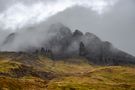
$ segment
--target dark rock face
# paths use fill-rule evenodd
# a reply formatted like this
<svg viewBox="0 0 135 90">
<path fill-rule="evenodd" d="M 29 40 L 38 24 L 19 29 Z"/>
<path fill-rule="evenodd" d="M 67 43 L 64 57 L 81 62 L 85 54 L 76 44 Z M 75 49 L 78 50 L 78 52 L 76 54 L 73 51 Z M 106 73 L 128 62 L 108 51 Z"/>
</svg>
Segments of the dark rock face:
<svg viewBox="0 0 135 90">
<path fill-rule="evenodd" d="M 72 33 L 67 27 L 63 26 L 62 27 L 62 31 L 60 27 L 60 30 L 55 30 L 56 36 L 52 37 L 50 41 L 49 39 L 49 43 L 47 47 L 51 46 L 50 49 L 52 50 L 53 54 L 53 55 L 56 59 L 63 58 L 78 56 L 79 56 L 79 53 L 82 53 L 82 51 L 79 51 L 79 49 L 86 48 L 87 51 L 86 52 L 83 50 L 83 53 L 85 53 L 85 57 L 89 58 L 90 59 L 95 60 L 99 58 L 96 58 L 100 56 L 100 50 L 102 42 L 98 37 L 91 33 L 87 33 L 84 35 L 81 31 L 77 30 L 76 30 Z M 79 46 L 82 46 L 82 48 L 81 47 Z M 64 32 L 65 30 L 65 34 Z"/>
<path fill-rule="evenodd" d="M 47 33 L 49 37 L 47 37 L 48 39 L 44 41 L 40 47 L 25 47 L 27 48 L 26 52 L 22 53 L 18 53 L 17 56 L 13 56 L 16 57 L 12 59 L 17 60 L 18 60 L 22 59 L 23 63 L 27 64 L 28 63 L 34 63 L 36 59 L 37 60 L 39 59 L 38 56 L 38 54 L 45 55 L 53 59 L 54 60 L 68 58 L 81 56 L 86 58 L 92 63 L 102 65 L 122 65 L 135 64 L 135 57 L 132 56 L 120 50 L 115 48 L 111 43 L 106 41 L 107 42 L 102 41 L 102 40 L 92 33 L 87 32 L 85 34 L 78 30 L 76 30 L 73 32 L 67 27 L 61 24 L 55 24 L 51 26 Z M 6 39 L 3 45 L 7 44 L 11 42 L 11 43 L 13 42 L 16 35 L 15 33 L 11 33 Z"/>
<path fill-rule="evenodd" d="M 79 52 L 80 57 L 81 56 L 85 56 L 87 53 L 85 46 L 82 41 L 81 43 L 80 41 Z"/>
<path fill-rule="evenodd" d="M 60 26 L 60 28 L 57 28 L 57 25 L 55 29 L 55 27 L 54 25 L 53 28 L 52 27 L 49 33 L 50 35 L 50 33 L 54 35 L 47 41 L 49 42 L 45 42 L 44 47 L 46 49 L 48 49 L 52 51 L 55 58 L 67 57 L 68 55 L 68 47 L 70 46 L 71 42 L 72 33 L 70 29 L 64 26 Z"/>
<path fill-rule="evenodd" d="M 2 45 L 2 46 L 8 44 L 12 43 L 14 41 L 16 34 L 14 33 L 12 33 L 8 35 L 4 41 Z"/>
<path fill-rule="evenodd" d="M 55 34 L 44 46 L 44 48 L 50 47 L 48 49 L 52 51 L 53 57 L 54 59 L 71 58 L 69 57 L 81 56 L 86 58 L 91 62 L 95 64 L 104 65 L 120 65 L 135 64 L 135 57 L 132 56 L 124 52 L 113 47 L 113 45 L 109 42 L 105 42 L 100 40 L 97 36 L 93 34 L 88 32 L 84 34 L 80 31 L 78 30 L 74 30 L 76 31 L 72 33 L 70 29 L 62 25 L 61 26 L 61 27 L 55 30 L 54 26 L 52 31 L 50 32 Z"/>
<path fill-rule="evenodd" d="M 76 29 L 74 33 L 73 31 L 73 37 L 78 37 L 83 36 L 83 33 L 81 31 L 77 30 Z"/>
</svg>

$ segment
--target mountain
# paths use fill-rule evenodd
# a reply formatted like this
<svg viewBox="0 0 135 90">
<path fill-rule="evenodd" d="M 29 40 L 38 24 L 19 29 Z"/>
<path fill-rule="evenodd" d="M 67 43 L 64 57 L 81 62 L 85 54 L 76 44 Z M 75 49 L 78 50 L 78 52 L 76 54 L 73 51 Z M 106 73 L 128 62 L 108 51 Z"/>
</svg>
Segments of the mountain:
<svg viewBox="0 0 135 90">
<path fill-rule="evenodd" d="M 103 41 L 98 37 L 92 33 L 86 32 L 84 35 L 81 31 L 77 30 L 73 31 L 75 32 L 71 32 L 71 30 L 67 27 L 61 24 L 59 26 L 56 24 L 54 25 L 52 25 L 52 26 L 49 31 L 51 31 L 48 33 L 53 33 L 53 36 L 46 42 L 44 43 L 42 48 L 46 49 L 44 50 L 49 50 L 51 51 L 53 55 L 52 57 L 55 59 L 59 59 L 75 57 L 80 56 L 87 58 L 90 62 L 91 63 L 101 65 L 122 65 L 135 64 L 135 57 L 124 52 L 114 47 L 111 43 L 107 41 Z"/>
<path fill-rule="evenodd" d="M 131 90 L 135 89 L 135 66 L 134 68 L 135 61 L 135 57 L 116 48 L 108 41 L 103 41 L 98 37 L 92 33 L 84 33 L 79 30 L 72 31 L 67 27 L 61 24 L 53 24 L 48 31 L 38 31 L 34 30 L 33 32 L 29 31 L 14 33 L 9 34 L 5 40 L 2 46 L 10 47 L 11 43 L 17 44 L 18 41 L 22 43 L 17 45 L 21 48 L 19 51 L 6 51 L 0 52 L 0 90 L 57 90 Z M 22 36 L 28 40 L 28 42 L 23 42 Z M 34 35 L 38 38 L 33 38 Z M 37 37 L 36 34 L 40 34 Z M 35 46 L 35 44 L 38 45 L 39 46 Z M 33 42 L 34 43 L 29 43 L 29 42 Z"/>
<path fill-rule="evenodd" d="M 34 44 L 22 47 L 26 49 L 25 52 L 30 52 L 28 53 L 35 52 L 41 52 L 41 48 L 42 48 L 42 52 L 49 54 L 49 57 L 55 60 L 63 59 L 67 58 L 78 57 L 80 56 L 85 58 L 89 60 L 89 63 L 91 63 L 99 65 L 128 65 L 135 64 L 135 57 L 116 48 L 109 42 L 107 41 L 103 41 L 98 37 L 92 33 L 86 32 L 85 34 L 82 32 L 78 30 L 76 30 L 73 32 L 67 27 L 62 24 L 58 23 L 59 24 L 54 24 L 50 26 L 50 27 L 46 33 L 48 34 L 44 34 L 45 32 L 42 34 L 40 35 L 47 35 L 45 36 L 41 36 L 45 38 L 39 43 L 40 45 L 37 47 L 34 46 Z M 4 42 L 4 44 L 9 44 L 13 42 L 13 41 L 16 42 L 15 40 L 15 36 L 17 38 L 16 34 L 14 33 L 13 33 L 9 35 Z M 33 42 L 33 38 L 26 38 L 32 40 Z M 38 44 L 38 40 L 37 43 Z M 21 39 L 20 40 L 21 42 Z"/>
<path fill-rule="evenodd" d="M 12 33 L 8 35 L 4 41 L 2 45 L 2 46 L 8 44 L 12 43 L 14 41 L 16 34 L 14 33 Z"/>
</svg>

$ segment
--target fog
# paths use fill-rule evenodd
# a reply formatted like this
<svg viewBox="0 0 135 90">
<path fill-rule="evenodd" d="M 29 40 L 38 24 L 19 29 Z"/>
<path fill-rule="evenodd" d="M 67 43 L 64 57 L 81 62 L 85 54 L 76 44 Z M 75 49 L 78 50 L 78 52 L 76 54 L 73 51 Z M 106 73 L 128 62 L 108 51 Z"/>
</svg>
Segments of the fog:
<svg viewBox="0 0 135 90">
<path fill-rule="evenodd" d="M 123 50 L 133 55 L 135 55 L 135 44 L 134 40 L 135 36 L 135 1 L 133 0 L 101 0 L 103 2 L 99 2 L 100 0 L 95 0 L 94 4 L 93 3 L 94 0 L 84 0 L 84 2 L 81 2 L 81 0 L 69 0 L 68 2 L 63 0 L 64 1 L 56 0 L 0 0 L 0 44 L 4 41 L 6 36 L 8 36 L 8 34 L 12 32 L 16 32 L 17 37 L 13 43 L 5 45 L 6 46 L 1 47 L 2 50 L 18 50 L 18 48 L 24 49 L 22 48 L 26 48 L 29 46 L 39 47 L 45 37 L 47 40 L 49 37 L 47 33 L 47 31 L 50 25 L 54 23 L 61 23 L 69 27 L 72 31 L 76 29 L 78 29 L 82 31 L 83 32 L 91 32 L 98 36 L 103 40 L 109 41 L 115 46 L 118 48 Z M 59 6 L 59 9 L 49 8 L 53 6 L 53 4 L 55 8 Z M 43 5 L 52 5 L 47 8 Z M 15 9 L 19 7 L 21 7 L 19 9 Z M 92 1 L 90 2 L 87 1 Z M 57 2 L 62 2 L 60 3 Z"/>
<path fill-rule="evenodd" d="M 84 0 L 83 2 L 80 0 L 27 0 L 29 1 L 23 0 L 9 0 L 11 1 L 7 3 L 3 1 L 1 4 L 5 4 L 5 10 L 2 10 L 1 14 L 0 12 L 0 23 L 1 28 L 6 29 L 10 29 L 15 30 L 22 27 L 27 26 L 47 20 L 50 17 L 64 11 L 69 8 L 76 6 L 76 5 L 84 7 L 94 11 L 98 14 L 102 14 L 103 13 L 107 10 L 109 9 L 109 7 L 114 5 L 114 3 L 118 0 Z M 11 3 L 11 5 L 8 5 L 8 3 Z"/>
</svg>

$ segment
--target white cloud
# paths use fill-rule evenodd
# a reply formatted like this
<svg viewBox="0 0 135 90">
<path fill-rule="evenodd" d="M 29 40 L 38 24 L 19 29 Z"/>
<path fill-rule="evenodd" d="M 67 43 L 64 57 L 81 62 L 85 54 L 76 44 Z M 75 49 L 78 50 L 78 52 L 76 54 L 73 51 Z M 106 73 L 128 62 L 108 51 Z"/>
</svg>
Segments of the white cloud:
<svg viewBox="0 0 135 90">
<path fill-rule="evenodd" d="M 4 29 L 10 29 L 14 30 L 18 28 L 20 28 L 24 26 L 37 23 L 43 21 L 41 20 L 45 20 L 51 16 L 52 16 L 60 12 L 65 10 L 66 9 L 75 5 L 78 5 L 89 8 L 98 13 L 99 14 L 101 14 L 105 12 L 108 8 L 108 6 L 112 6 L 117 0 L 82 0 L 57 0 L 53 2 L 45 2 L 45 3 L 41 1 L 33 3 L 34 4 L 28 5 L 24 5 L 24 3 L 19 2 L 14 4 L 11 6 L 6 10 L 1 13 L 0 14 L 0 27 Z"/>
</svg>

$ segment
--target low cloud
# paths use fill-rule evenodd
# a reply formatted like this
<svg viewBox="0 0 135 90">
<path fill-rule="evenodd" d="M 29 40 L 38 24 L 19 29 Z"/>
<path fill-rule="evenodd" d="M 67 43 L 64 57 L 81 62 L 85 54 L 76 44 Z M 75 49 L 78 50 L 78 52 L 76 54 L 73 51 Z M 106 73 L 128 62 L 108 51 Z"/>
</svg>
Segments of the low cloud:
<svg viewBox="0 0 135 90">
<path fill-rule="evenodd" d="M 48 25 L 54 23 L 60 22 L 67 26 L 73 30 L 78 29 L 84 32 L 91 32 L 95 34 L 101 38 L 102 40 L 106 40 L 111 42 L 117 47 L 134 55 L 135 55 L 135 44 L 134 40 L 135 36 L 135 19 L 135 1 L 133 0 L 83 0 L 85 1 L 79 0 L 5 0 L 1 0 L 0 3 L 0 34 L 1 39 L 0 40 L 0 44 L 9 33 L 14 32 L 24 31 L 22 35 L 17 38 L 17 41 L 19 41 L 19 44 L 13 44 L 13 46 L 19 48 L 20 45 L 25 45 L 22 43 L 26 43 L 30 45 L 38 46 L 39 41 L 38 43 L 37 41 L 43 40 L 41 39 L 46 37 L 46 36 L 45 32 L 39 32 L 43 30 L 43 31 L 47 30 Z M 24 32 L 29 30 L 29 33 Z M 14 48 L 10 48 L 11 51 Z M 7 49 L 7 47 L 4 48 Z M 41 36 L 43 35 L 44 37 Z"/>
<path fill-rule="evenodd" d="M 89 8 L 94 11 L 98 13 L 99 14 L 101 14 L 110 8 L 108 7 L 114 5 L 114 2 L 115 4 L 117 0 L 82 0 L 50 0 L 52 1 L 46 0 L 45 1 L 43 0 L 34 1 L 30 0 L 19 0 L 21 1 L 14 0 L 14 3 L 13 2 L 13 0 L 11 0 L 12 2 L 9 3 L 13 3 L 12 4 L 8 6 L 5 10 L 0 13 L 0 27 L 4 29 L 17 30 L 15 29 L 21 28 L 25 26 L 34 25 L 32 24 L 38 23 L 42 21 L 44 21 L 50 17 L 54 15 L 67 9 L 77 5 L 80 6 L 84 7 Z M 3 1 L 4 5 L 6 2 Z M 29 3 L 30 1 L 31 3 L 31 4 Z"/>
</svg>

